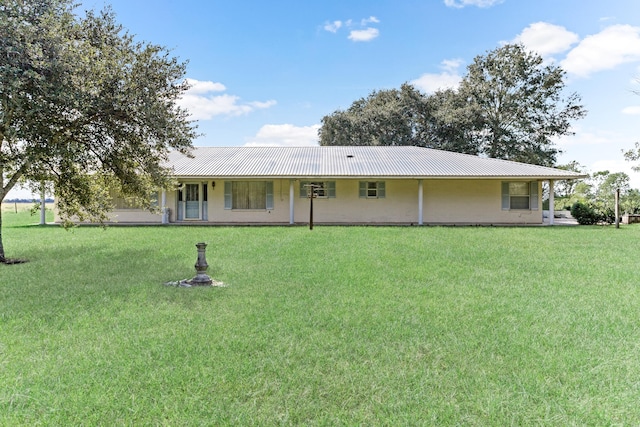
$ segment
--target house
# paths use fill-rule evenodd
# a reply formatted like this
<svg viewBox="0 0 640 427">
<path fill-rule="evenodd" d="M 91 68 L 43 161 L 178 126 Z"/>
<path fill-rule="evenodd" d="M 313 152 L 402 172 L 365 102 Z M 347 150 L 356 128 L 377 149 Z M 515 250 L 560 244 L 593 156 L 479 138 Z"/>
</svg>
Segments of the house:
<svg viewBox="0 0 640 427">
<path fill-rule="evenodd" d="M 195 147 L 190 158 L 176 152 L 170 154 L 168 163 L 179 183 L 179 188 L 162 191 L 158 198 L 163 214 L 155 214 L 120 206 L 112 213 L 113 220 L 119 222 L 206 224 L 296 224 L 309 222 L 310 201 L 308 196 L 314 189 L 313 214 L 315 223 L 345 224 L 543 224 L 542 183 L 546 181 L 552 189 L 554 181 L 581 178 L 586 176 L 565 170 L 418 147 L 394 146 L 319 147 Z M 551 191 L 550 206 L 553 211 L 553 191 Z M 548 221 L 553 224 L 553 214 Z"/>
</svg>

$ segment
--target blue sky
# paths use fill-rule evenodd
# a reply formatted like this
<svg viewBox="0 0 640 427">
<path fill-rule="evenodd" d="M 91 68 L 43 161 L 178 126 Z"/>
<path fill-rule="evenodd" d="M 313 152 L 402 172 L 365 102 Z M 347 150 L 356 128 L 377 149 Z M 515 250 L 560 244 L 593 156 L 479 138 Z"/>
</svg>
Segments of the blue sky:
<svg viewBox="0 0 640 427">
<path fill-rule="evenodd" d="M 193 83 L 192 91 L 181 101 L 198 121 L 202 135 L 194 145 L 211 146 L 265 145 L 317 145 L 317 131 L 323 117 L 376 90 L 396 88 L 408 81 L 427 93 L 441 87 L 455 87 L 473 59 L 507 42 L 520 41 L 567 72 L 567 92 L 578 92 L 589 114 L 573 124 L 576 135 L 558 140 L 558 147 L 564 151 L 558 163 L 577 160 L 592 172 L 603 170 L 628 172 L 632 179 L 632 186 L 640 188 L 640 174 L 631 171 L 631 164 L 624 161 L 621 150 L 631 148 L 640 138 L 640 96 L 632 92 L 640 88 L 640 0 L 325 0 L 321 1 L 195 0 L 85 0 L 78 10 L 99 9 L 110 3 L 120 22 L 138 39 L 166 46 L 181 60 L 188 61 L 187 76 Z"/>
</svg>

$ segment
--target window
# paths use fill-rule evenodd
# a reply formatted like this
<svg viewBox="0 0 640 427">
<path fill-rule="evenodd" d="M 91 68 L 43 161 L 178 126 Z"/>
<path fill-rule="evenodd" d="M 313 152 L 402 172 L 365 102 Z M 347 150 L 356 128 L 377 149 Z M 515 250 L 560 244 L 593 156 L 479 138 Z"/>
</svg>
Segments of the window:
<svg viewBox="0 0 640 427">
<path fill-rule="evenodd" d="M 321 198 L 336 198 L 336 190 L 335 181 L 300 181 L 300 198 L 307 198 L 309 193 L 310 187 L 311 185 L 315 186 L 316 197 Z"/>
<path fill-rule="evenodd" d="M 359 198 L 385 198 L 386 194 L 385 185 L 385 181 L 361 181 L 359 184 Z"/>
<path fill-rule="evenodd" d="M 273 181 L 225 181 L 225 191 L 224 195 L 225 209 L 242 210 L 260 210 L 273 209 Z"/>
<path fill-rule="evenodd" d="M 502 210 L 538 210 L 538 181 L 513 181 L 511 182 L 502 182 Z"/>
</svg>

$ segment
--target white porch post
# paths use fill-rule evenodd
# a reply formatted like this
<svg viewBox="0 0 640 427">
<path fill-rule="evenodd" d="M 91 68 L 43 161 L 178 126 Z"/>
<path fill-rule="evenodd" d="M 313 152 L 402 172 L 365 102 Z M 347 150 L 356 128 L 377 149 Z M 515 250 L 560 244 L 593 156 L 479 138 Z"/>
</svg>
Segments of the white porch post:
<svg viewBox="0 0 640 427">
<path fill-rule="evenodd" d="M 166 204 L 166 191 L 167 190 L 163 189 L 161 195 L 161 213 L 162 217 L 161 221 L 163 225 L 168 223 L 168 214 Z"/>
<path fill-rule="evenodd" d="M 45 187 L 44 183 L 42 183 L 41 193 L 41 197 L 40 218 L 40 225 L 42 225 L 46 224 L 46 213 L 45 192 Z"/>
<path fill-rule="evenodd" d="M 421 180 L 418 180 L 418 225 L 423 225 L 423 180 L 419 179 Z"/>
<path fill-rule="evenodd" d="M 554 223 L 554 209 L 555 211 L 554 202 L 554 182 L 553 180 L 549 180 L 549 225 L 553 225 Z"/>
<path fill-rule="evenodd" d="M 294 191 L 294 179 L 290 180 L 289 196 L 290 202 L 290 218 L 289 222 L 291 225 L 294 224 L 294 200 L 295 202 L 294 196 L 295 198 Z"/>
</svg>

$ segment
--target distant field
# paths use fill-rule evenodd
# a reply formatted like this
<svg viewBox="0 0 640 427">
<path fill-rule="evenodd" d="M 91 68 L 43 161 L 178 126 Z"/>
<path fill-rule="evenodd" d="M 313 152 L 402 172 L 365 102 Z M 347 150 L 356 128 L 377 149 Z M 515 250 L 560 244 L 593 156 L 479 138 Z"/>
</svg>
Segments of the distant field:
<svg viewBox="0 0 640 427">
<path fill-rule="evenodd" d="M 23 203 L 3 202 L 2 207 L 3 220 L 5 223 L 13 224 L 27 221 L 31 223 L 40 221 L 40 213 L 38 209 L 32 216 L 29 212 L 37 205 L 34 203 Z M 53 207 L 53 202 L 49 203 L 46 203 L 46 222 L 54 222 Z"/>
<path fill-rule="evenodd" d="M 7 202 L 3 202 L 2 205 L 2 212 L 13 212 L 13 213 L 17 212 L 21 212 L 30 210 L 34 205 L 34 203 L 21 203 Z"/>
<path fill-rule="evenodd" d="M 79 227 L 68 232 L 56 226 L 33 226 L 34 218 L 25 213 L 4 216 L 3 235 L 8 256 L 29 259 L 28 264 L 0 265 L 0 426 L 57 425 L 462 425 L 466 426 L 541 425 L 640 425 L 640 287 L 637 264 L 640 255 L 640 226 L 606 227 L 317 227 L 312 231 L 302 227 Z M 193 277 L 197 242 L 206 241 L 210 275 L 228 285 L 221 288 L 177 288 L 163 283 Z"/>
</svg>

